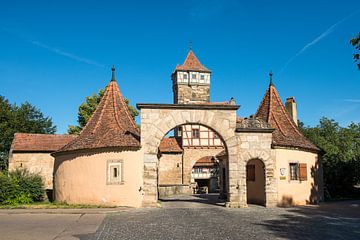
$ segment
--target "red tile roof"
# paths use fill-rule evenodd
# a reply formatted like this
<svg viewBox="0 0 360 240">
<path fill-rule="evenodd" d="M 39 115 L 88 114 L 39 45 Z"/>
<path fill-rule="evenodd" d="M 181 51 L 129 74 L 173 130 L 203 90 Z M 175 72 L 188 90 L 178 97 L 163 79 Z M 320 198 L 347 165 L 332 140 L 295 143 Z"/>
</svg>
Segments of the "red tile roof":
<svg viewBox="0 0 360 240">
<path fill-rule="evenodd" d="M 300 148 L 305 150 L 316 151 L 320 150 L 302 134 L 289 115 L 284 106 L 280 98 L 278 93 L 273 84 L 270 84 L 262 100 L 255 116 L 269 123 L 276 130 L 272 133 L 273 139 L 272 146 L 291 147 Z"/>
<path fill-rule="evenodd" d="M 165 138 L 160 142 L 159 151 L 163 153 L 182 153 L 183 151 L 180 145 L 180 139 L 177 139 L 173 137 L 169 137 L 171 138 Z"/>
<path fill-rule="evenodd" d="M 127 105 L 124 100 L 115 79 L 113 78 L 105 89 L 104 95 L 92 116 L 77 138 L 72 141 L 59 150 L 59 152 L 63 152 L 86 149 L 109 148 L 115 147 L 136 149 L 140 147 L 140 136 L 139 131 L 134 121 L 129 112 Z"/>
<path fill-rule="evenodd" d="M 15 133 L 13 141 L 10 149 L 14 152 L 20 151 L 23 152 L 53 152 L 58 150 L 76 137 L 76 135 L 67 135 L 45 134 L 41 134 L 19 133 Z"/>
<path fill-rule="evenodd" d="M 207 156 L 200 158 L 194 165 L 194 167 L 201 167 L 205 166 L 212 167 L 215 165 L 215 158 L 212 156 Z"/>
<path fill-rule="evenodd" d="M 190 50 L 183 64 L 181 65 L 177 65 L 175 69 L 175 71 L 179 70 L 186 71 L 195 71 L 208 72 L 212 72 L 203 65 L 200 62 L 192 50 Z"/>
</svg>

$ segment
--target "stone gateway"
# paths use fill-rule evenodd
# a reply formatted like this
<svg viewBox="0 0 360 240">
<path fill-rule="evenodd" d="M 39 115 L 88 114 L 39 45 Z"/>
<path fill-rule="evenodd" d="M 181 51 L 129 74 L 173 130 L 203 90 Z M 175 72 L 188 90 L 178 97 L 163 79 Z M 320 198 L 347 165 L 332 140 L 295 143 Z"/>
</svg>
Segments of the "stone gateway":
<svg viewBox="0 0 360 240">
<path fill-rule="evenodd" d="M 139 129 L 130 114 L 115 78 L 115 68 L 112 69 L 112 78 L 106 89 L 103 97 L 89 121 L 78 136 L 30 134 L 17 133 L 12 144 L 9 165 L 10 170 L 20 167 L 24 167 L 41 172 L 45 178 L 47 188 L 53 191 L 55 200 L 69 203 L 139 207 L 155 207 L 159 198 L 179 194 L 217 193 L 225 200 L 228 207 L 244 207 L 248 204 L 258 204 L 270 207 L 280 205 L 300 205 L 317 202 L 323 200 L 322 181 L 322 167 L 318 148 L 303 136 L 297 125 L 297 112 L 295 98 L 288 98 L 285 107 L 270 77 L 270 83 L 255 114 L 248 117 L 238 117 L 236 113 L 240 106 L 236 104 L 233 98 L 224 102 L 210 102 L 211 71 L 200 63 L 194 52 L 190 50 L 183 64 L 177 65 L 171 76 L 174 99 L 174 104 L 137 103 L 137 107 L 141 112 Z"/>
</svg>

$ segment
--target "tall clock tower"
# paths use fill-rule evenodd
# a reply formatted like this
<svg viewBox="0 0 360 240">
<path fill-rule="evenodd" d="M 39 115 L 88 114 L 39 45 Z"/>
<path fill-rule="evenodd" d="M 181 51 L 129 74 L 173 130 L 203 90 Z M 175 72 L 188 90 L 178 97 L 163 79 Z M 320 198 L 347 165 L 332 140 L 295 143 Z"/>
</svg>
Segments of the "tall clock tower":
<svg viewBox="0 0 360 240">
<path fill-rule="evenodd" d="M 184 62 L 182 65 L 177 65 L 172 75 L 173 90 L 174 100 L 174 104 L 198 104 L 205 103 L 210 101 L 210 85 L 211 71 L 201 64 L 197 57 L 195 56 L 194 52 L 190 49 Z"/>
</svg>

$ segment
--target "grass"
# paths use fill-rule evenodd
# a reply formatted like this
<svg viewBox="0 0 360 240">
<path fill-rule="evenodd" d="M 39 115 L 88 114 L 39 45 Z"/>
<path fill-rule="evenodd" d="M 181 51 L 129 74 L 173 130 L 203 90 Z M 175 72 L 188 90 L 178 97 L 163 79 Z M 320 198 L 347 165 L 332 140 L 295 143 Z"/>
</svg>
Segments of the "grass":
<svg viewBox="0 0 360 240">
<path fill-rule="evenodd" d="M 0 209 L 76 209 L 95 208 L 115 208 L 116 206 L 95 205 L 77 204 L 69 204 L 61 202 L 53 202 L 45 201 L 43 202 L 36 202 L 29 204 L 6 205 L 0 205 Z"/>
</svg>

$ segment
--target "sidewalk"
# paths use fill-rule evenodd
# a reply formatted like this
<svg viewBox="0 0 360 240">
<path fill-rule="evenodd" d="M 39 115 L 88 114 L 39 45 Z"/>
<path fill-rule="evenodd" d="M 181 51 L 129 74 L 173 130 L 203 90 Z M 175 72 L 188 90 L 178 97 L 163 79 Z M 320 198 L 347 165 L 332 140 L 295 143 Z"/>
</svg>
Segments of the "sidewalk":
<svg viewBox="0 0 360 240">
<path fill-rule="evenodd" d="M 50 209 L 52 208 L 45 209 L 47 208 L 31 209 L 0 209 L 0 214 L 103 214 L 120 212 L 127 211 L 134 209 L 134 208 L 119 207 L 117 208 L 65 208 L 58 208 Z"/>
</svg>

